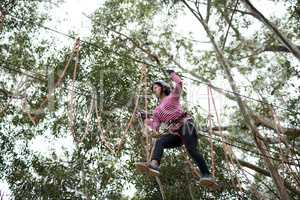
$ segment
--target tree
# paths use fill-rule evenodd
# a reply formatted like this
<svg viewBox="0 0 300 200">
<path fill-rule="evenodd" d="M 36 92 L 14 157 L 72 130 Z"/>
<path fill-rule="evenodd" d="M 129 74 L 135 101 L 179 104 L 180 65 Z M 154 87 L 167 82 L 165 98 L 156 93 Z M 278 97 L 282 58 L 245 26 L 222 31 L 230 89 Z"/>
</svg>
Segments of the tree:
<svg viewBox="0 0 300 200">
<path fill-rule="evenodd" d="M 299 133 L 298 104 L 299 96 L 297 83 L 298 77 L 297 42 L 299 35 L 297 27 L 299 23 L 298 6 L 297 1 L 286 1 L 285 16 L 280 18 L 263 16 L 252 7 L 248 10 L 249 1 L 180 1 L 108 0 L 89 17 L 93 25 L 91 37 L 76 39 L 73 34 L 64 35 L 70 39 L 70 45 L 53 52 L 49 50 L 52 43 L 47 37 L 36 45 L 33 38 L 42 29 L 63 34 L 43 26 L 47 16 L 37 10 L 42 2 L 8 1 L 0 8 L 1 16 L 5 16 L 1 36 L 0 66 L 3 73 L 1 81 L 1 174 L 8 182 L 13 195 L 17 199 L 45 198 L 58 199 L 128 199 L 121 193 L 127 183 L 133 184 L 137 191 L 133 199 L 265 199 L 286 198 L 297 199 L 299 183 L 298 167 L 299 157 Z M 164 68 L 170 64 L 175 65 L 175 70 L 190 74 L 195 84 L 206 84 L 215 92 L 221 93 L 229 100 L 238 104 L 227 106 L 222 119 L 226 118 L 227 124 L 218 127 L 217 114 L 213 111 L 213 133 L 199 129 L 201 151 L 207 160 L 212 160 L 213 150 L 215 155 L 216 176 L 221 186 L 219 191 L 207 191 L 196 185 L 197 173 L 182 153 L 176 149 L 165 153 L 159 181 L 137 173 L 133 163 L 146 159 L 145 143 L 139 122 L 132 117 L 132 113 L 138 108 L 151 110 L 156 104 L 148 97 L 149 91 L 144 92 L 152 80 L 164 78 Z M 197 51 L 198 42 L 174 31 L 177 21 L 183 14 L 195 17 L 195 26 L 203 26 L 213 47 L 201 52 Z M 62 156 L 53 151 L 49 155 L 36 154 L 29 146 L 38 136 L 50 137 L 56 144 L 63 138 L 68 138 L 70 150 L 64 150 Z M 192 112 L 198 127 L 206 126 L 208 119 L 199 106 L 190 107 L 184 92 L 183 102 L 186 109 Z M 221 88 L 216 84 L 218 79 L 226 79 Z M 15 80 L 25 77 L 29 78 L 18 85 Z M 223 85 L 231 85 L 232 92 L 223 89 Z M 185 62 L 184 66 L 178 59 L 178 54 Z M 26 103 L 26 109 L 22 109 L 21 102 Z M 21 92 L 14 92 L 23 84 Z M 274 30 L 279 38 L 273 36 Z M 262 25 L 255 29 L 257 23 Z"/>
</svg>

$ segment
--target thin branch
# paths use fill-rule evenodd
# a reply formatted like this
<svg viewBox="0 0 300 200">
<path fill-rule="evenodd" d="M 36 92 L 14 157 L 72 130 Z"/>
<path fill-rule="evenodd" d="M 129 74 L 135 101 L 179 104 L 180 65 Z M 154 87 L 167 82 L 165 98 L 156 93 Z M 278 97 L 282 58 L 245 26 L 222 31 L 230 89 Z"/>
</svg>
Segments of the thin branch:
<svg viewBox="0 0 300 200">
<path fill-rule="evenodd" d="M 228 9 L 231 10 L 232 10 L 232 15 L 230 19 L 229 18 L 227 14 L 218 7 L 215 8 L 221 13 L 225 20 L 228 25 L 229 29 L 231 27 L 238 39 L 239 37 L 240 39 L 240 35 L 241 35 L 238 29 L 233 26 L 232 23 L 233 15 L 237 10 L 238 0 L 237 1 L 235 7 L 232 9 Z"/>
<path fill-rule="evenodd" d="M 226 33 L 222 47 L 222 50 L 224 50 L 227 38 L 229 33 L 230 27 L 232 27 L 232 23 L 233 17 L 238 5 L 239 0 L 236 0 L 236 3 L 229 22 L 228 24 L 228 28 L 226 32 Z M 238 33 L 240 32 L 235 32 Z"/>
<path fill-rule="evenodd" d="M 207 6 L 206 15 L 206 20 L 205 18 L 207 24 L 209 21 L 210 16 L 211 4 L 211 0 L 207 0 Z"/>
</svg>

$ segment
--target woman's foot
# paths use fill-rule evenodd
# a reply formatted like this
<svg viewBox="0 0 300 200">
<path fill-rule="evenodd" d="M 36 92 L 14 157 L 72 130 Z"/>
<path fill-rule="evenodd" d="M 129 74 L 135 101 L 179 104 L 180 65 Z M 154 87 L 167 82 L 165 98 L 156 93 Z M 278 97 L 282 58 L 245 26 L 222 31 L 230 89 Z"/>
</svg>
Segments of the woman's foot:
<svg viewBox="0 0 300 200">
<path fill-rule="evenodd" d="M 215 178 L 208 174 L 203 175 L 200 179 L 200 180 L 199 184 L 204 187 L 213 188 L 217 186 L 217 181 L 216 183 Z"/>
<path fill-rule="evenodd" d="M 148 174 L 152 176 L 158 176 L 160 172 L 160 168 L 159 165 L 158 165 L 154 162 L 137 162 L 139 163 L 135 163 L 135 165 L 138 171 L 142 173 Z"/>
<path fill-rule="evenodd" d="M 151 161 L 148 165 L 149 170 L 149 174 L 153 176 L 158 176 L 160 173 L 160 167 L 156 164 L 155 164 L 152 162 Z"/>
</svg>

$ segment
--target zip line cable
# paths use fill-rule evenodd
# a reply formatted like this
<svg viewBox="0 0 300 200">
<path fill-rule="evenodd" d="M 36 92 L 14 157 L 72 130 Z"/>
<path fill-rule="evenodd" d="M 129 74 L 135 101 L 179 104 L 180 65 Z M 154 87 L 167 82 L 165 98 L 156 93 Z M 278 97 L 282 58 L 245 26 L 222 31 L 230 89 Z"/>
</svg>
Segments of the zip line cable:
<svg viewBox="0 0 300 200">
<path fill-rule="evenodd" d="M 218 89 L 227 93 L 229 93 L 237 95 L 241 97 L 264 104 L 272 106 L 295 114 L 300 114 L 300 112 L 286 108 L 266 102 L 244 95 L 229 90 L 214 86 L 214 88 Z M 76 37 L 69 34 L 64 33 L 55 29 L 39 24 L 35 26 L 38 26 L 44 29 L 72 39 L 76 39 Z M 158 67 L 157 65 L 145 62 L 145 61 L 140 60 L 128 55 L 124 55 L 128 58 L 139 63 L 141 63 L 154 67 Z M 204 84 L 204 85 L 211 86 L 211 84 L 206 82 L 195 79 L 182 75 L 182 77 L 190 80 L 193 81 Z M 99 45 L 96 44 L 88 41 L 84 40 L 81 39 L 81 42 L 86 44 L 90 46 L 97 47 L 95 48 L 100 49 L 104 52 Z M 112 51 L 110 52 L 119 56 L 125 56 L 115 51 Z M 22 19 L 9 15 L 10 16 L 13 18 L 20 20 Z M 24 22 L 28 24 L 31 22 Z"/>
</svg>

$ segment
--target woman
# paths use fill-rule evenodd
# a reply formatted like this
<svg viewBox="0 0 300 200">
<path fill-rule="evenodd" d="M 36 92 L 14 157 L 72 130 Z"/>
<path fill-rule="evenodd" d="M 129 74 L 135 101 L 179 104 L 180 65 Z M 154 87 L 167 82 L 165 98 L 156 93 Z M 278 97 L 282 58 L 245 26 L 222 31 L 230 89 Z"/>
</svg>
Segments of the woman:
<svg viewBox="0 0 300 200">
<path fill-rule="evenodd" d="M 155 109 L 151 118 L 144 119 L 145 125 L 157 134 L 161 123 L 165 123 L 169 125 L 168 134 L 163 134 L 156 142 L 150 163 L 146 164 L 148 171 L 152 175 L 159 175 L 160 167 L 159 167 L 161 159 L 162 158 L 164 149 L 169 148 L 176 148 L 184 144 L 190 157 L 195 161 L 201 172 L 202 176 L 199 183 L 204 186 L 210 186 L 215 185 L 215 182 L 209 171 L 204 159 L 197 149 L 198 143 L 197 131 L 192 118 L 184 112 L 180 103 L 180 98 L 182 91 L 182 79 L 172 70 L 166 70 L 170 77 L 176 84 L 175 88 L 171 91 L 170 86 L 165 82 L 161 80 L 153 82 L 151 89 L 159 100 L 159 103 Z M 144 114 L 139 116 L 143 118 Z"/>
</svg>

